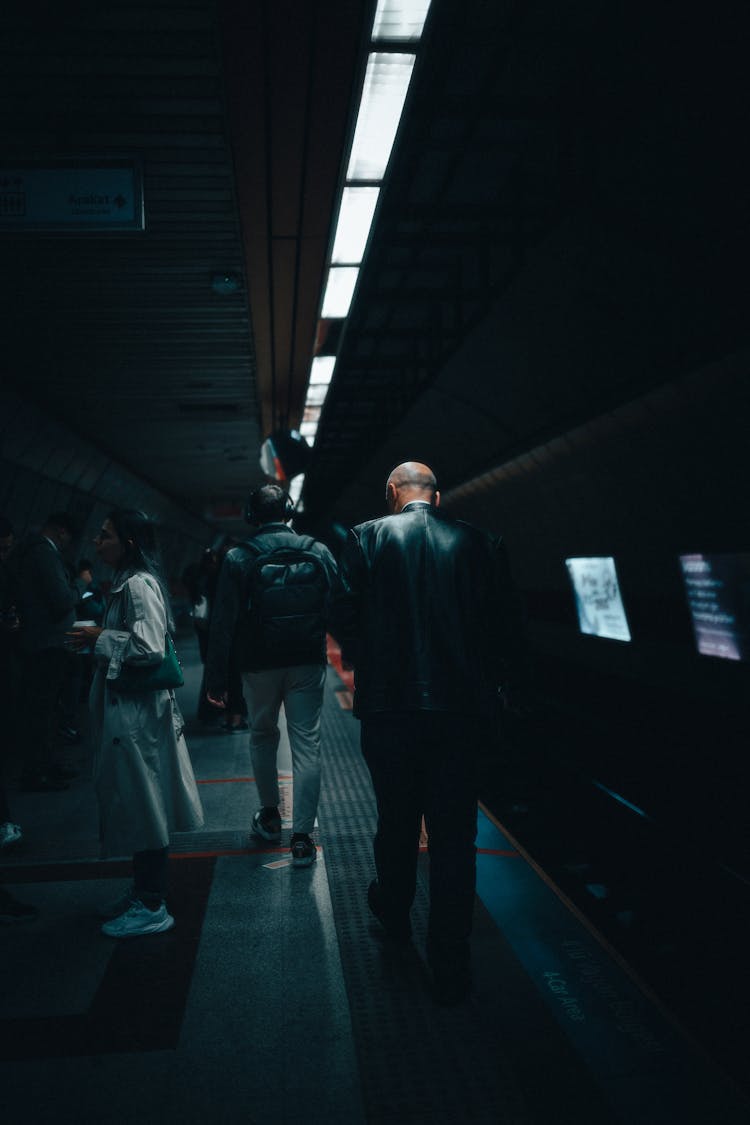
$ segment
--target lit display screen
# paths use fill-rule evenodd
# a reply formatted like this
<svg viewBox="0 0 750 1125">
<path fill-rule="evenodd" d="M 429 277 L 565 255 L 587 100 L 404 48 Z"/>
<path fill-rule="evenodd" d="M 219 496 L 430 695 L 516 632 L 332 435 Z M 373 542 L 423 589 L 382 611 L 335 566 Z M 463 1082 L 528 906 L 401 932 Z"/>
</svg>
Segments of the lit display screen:
<svg viewBox="0 0 750 1125">
<path fill-rule="evenodd" d="M 632 640 L 620 592 L 614 557 L 579 557 L 565 560 L 574 593 L 580 631 L 584 634 L 626 642 Z"/>
<path fill-rule="evenodd" d="M 709 555 L 693 554 L 680 556 L 680 562 L 697 648 L 700 654 L 738 661 L 750 659 L 750 553 Z"/>
</svg>

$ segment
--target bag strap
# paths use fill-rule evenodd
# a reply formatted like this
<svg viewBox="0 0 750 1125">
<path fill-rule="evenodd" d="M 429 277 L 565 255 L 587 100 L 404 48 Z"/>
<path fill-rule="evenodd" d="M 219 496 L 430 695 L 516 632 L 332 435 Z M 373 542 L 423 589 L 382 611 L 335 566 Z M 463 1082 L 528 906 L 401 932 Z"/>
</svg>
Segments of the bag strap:
<svg viewBox="0 0 750 1125">
<path fill-rule="evenodd" d="M 269 547 L 258 542 L 262 533 L 237 545 L 250 550 L 256 557 L 260 558 L 277 550 L 290 550 L 309 551 L 316 541 L 313 537 L 299 535 L 290 531 L 290 541 L 281 541 Z"/>
</svg>

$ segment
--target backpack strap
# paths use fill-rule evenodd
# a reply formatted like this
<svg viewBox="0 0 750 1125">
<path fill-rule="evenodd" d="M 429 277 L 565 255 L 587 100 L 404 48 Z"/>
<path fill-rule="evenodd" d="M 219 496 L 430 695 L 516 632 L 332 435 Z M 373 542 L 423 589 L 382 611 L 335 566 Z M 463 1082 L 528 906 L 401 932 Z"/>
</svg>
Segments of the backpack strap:
<svg viewBox="0 0 750 1125">
<path fill-rule="evenodd" d="M 310 550 L 317 541 L 312 537 L 291 532 L 288 541 L 282 540 L 270 546 L 266 546 L 259 543 L 264 533 L 260 532 L 255 536 L 241 542 L 237 546 L 245 548 L 252 552 L 256 557 L 260 557 L 277 549 Z"/>
</svg>

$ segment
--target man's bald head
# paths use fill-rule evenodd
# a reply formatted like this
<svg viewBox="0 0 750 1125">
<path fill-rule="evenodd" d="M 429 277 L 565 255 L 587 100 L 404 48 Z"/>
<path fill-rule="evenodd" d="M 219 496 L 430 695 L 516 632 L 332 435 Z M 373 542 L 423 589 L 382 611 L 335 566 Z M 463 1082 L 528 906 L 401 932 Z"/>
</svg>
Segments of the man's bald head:
<svg viewBox="0 0 750 1125">
<path fill-rule="evenodd" d="M 424 500 L 436 507 L 439 505 L 440 497 L 435 476 L 432 470 L 426 464 L 415 462 L 405 462 L 396 467 L 389 475 L 386 486 L 386 504 L 390 513 L 399 513 L 406 504 L 414 500 Z"/>
</svg>

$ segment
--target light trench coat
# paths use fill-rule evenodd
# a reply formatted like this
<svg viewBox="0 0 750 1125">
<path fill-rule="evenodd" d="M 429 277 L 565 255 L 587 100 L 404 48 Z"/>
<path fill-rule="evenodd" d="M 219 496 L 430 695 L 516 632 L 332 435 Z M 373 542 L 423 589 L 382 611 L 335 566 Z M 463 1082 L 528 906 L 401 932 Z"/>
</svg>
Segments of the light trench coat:
<svg viewBox="0 0 750 1125">
<path fill-rule="evenodd" d="M 125 694 L 116 689 L 122 664 L 139 666 L 154 665 L 163 660 L 168 617 L 159 585 L 150 573 L 138 572 L 115 581 L 105 614 L 103 629 L 94 647 L 95 671 L 89 699 L 94 750 L 94 780 L 100 809 L 100 832 L 103 856 L 121 856 L 148 849 L 168 847 L 170 831 L 192 831 L 203 825 L 203 813 L 183 732 L 183 720 L 172 690 L 162 690 Z"/>
</svg>

